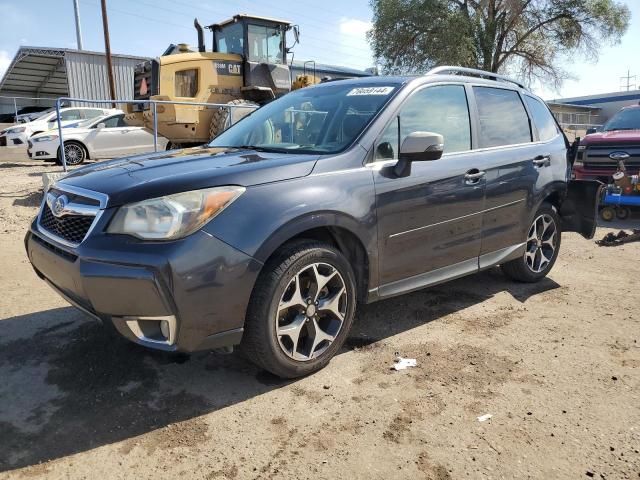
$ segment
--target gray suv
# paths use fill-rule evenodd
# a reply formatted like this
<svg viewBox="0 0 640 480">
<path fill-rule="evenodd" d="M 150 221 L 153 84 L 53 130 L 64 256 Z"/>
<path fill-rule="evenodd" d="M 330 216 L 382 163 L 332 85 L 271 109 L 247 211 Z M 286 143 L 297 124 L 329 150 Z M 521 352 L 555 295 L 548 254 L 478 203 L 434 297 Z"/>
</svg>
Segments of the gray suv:
<svg viewBox="0 0 640 480">
<path fill-rule="evenodd" d="M 324 367 L 339 350 L 349 332 L 358 303 L 367 303 L 429 286 L 498 265 L 513 280 L 535 283 L 549 273 L 557 258 L 563 231 L 577 231 L 589 239 L 594 235 L 598 182 L 570 181 L 572 157 L 570 146 L 544 102 L 515 82 L 491 73 L 445 66 L 421 77 L 375 77 L 330 82 L 293 92 L 262 107 L 202 147 L 112 160 L 73 171 L 50 188 L 25 240 L 28 256 L 37 274 L 73 305 L 106 323 L 133 342 L 155 349 L 186 352 L 239 346 L 256 364 L 282 377 L 300 377 Z"/>
</svg>

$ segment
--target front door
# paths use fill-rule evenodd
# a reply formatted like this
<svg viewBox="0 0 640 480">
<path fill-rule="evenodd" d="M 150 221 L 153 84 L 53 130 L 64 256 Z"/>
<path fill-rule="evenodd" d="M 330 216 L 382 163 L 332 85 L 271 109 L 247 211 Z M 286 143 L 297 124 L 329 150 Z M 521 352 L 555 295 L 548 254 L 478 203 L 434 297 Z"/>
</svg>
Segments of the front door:
<svg viewBox="0 0 640 480">
<path fill-rule="evenodd" d="M 428 86 L 411 95 L 402 106 L 396 119 L 389 124 L 376 144 L 374 161 L 371 165 L 374 175 L 377 203 L 379 256 L 380 260 L 379 295 L 385 296 L 420 287 L 448 278 L 477 271 L 480 247 L 485 184 L 482 167 L 477 162 L 477 156 L 471 152 L 471 130 L 468 104 L 464 86 L 455 84 Z M 426 131 L 443 134 L 445 147 L 443 158 L 434 161 L 412 162 L 410 174 L 400 177 L 394 174 L 393 165 L 403 139 L 413 131 Z"/>
</svg>

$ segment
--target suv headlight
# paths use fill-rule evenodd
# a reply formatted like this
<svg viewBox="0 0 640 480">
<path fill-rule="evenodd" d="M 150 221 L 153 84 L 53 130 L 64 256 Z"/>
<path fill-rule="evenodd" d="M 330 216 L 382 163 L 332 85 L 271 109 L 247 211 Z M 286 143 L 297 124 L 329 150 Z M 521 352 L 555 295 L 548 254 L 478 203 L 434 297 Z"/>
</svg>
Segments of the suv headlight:
<svg viewBox="0 0 640 480">
<path fill-rule="evenodd" d="M 18 128 L 14 128 L 7 130 L 7 133 L 21 133 L 25 131 L 26 129 L 26 127 L 16 127 Z"/>
<path fill-rule="evenodd" d="M 120 207 L 107 229 L 108 233 L 132 235 L 145 240 L 173 240 L 182 238 L 193 233 L 220 213 L 245 191 L 245 187 L 235 186 L 223 186 L 174 194 L 131 204 Z"/>
<path fill-rule="evenodd" d="M 43 135 L 45 136 L 40 136 L 32 139 L 33 142 L 37 142 L 52 141 L 56 140 L 60 137 L 57 135 Z"/>
</svg>

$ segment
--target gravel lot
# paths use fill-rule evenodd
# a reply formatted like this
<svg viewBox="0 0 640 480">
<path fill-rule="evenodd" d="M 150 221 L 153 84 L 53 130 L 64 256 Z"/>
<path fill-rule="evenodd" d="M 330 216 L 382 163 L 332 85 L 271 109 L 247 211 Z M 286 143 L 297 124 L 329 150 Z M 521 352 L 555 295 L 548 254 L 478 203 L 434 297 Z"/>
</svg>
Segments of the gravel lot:
<svg viewBox="0 0 640 480">
<path fill-rule="evenodd" d="M 324 371 L 299 381 L 283 382 L 253 367 L 239 356 L 202 353 L 187 357 L 173 357 L 144 350 L 123 340 L 109 338 L 99 324 L 68 306 L 34 274 L 24 254 L 23 235 L 41 199 L 41 172 L 58 170 L 56 166 L 25 160 L 24 150 L 4 148 L 0 155 L 0 291 L 0 478 L 145 478 L 242 479 L 263 478 L 328 479 L 591 478 L 622 479 L 640 477 L 640 243 L 613 248 L 603 248 L 574 234 L 565 234 L 559 259 L 549 278 L 534 286 L 508 283 L 497 268 L 444 285 L 361 308 L 347 345 Z M 400 372 L 389 370 L 396 353 L 418 360 L 418 367 Z M 494 416 L 484 423 L 476 419 L 485 413 Z"/>
</svg>

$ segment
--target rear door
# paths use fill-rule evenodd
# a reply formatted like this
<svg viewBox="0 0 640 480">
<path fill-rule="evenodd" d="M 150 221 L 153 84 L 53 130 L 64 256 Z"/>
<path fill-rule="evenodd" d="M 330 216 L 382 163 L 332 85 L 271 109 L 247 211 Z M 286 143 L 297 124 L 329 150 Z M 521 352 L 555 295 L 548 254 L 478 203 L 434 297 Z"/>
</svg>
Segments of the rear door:
<svg viewBox="0 0 640 480">
<path fill-rule="evenodd" d="M 480 268 L 490 265 L 517 252 L 525 238 L 530 216 L 529 212 L 534 186 L 540 173 L 534 163 L 540 148 L 533 143 L 533 136 L 529 117 L 518 91 L 510 89 L 476 85 L 472 87 L 475 106 L 477 110 L 478 132 L 478 148 L 477 153 L 486 175 L 485 211 L 483 216 L 482 235 L 480 258 Z"/>
</svg>

